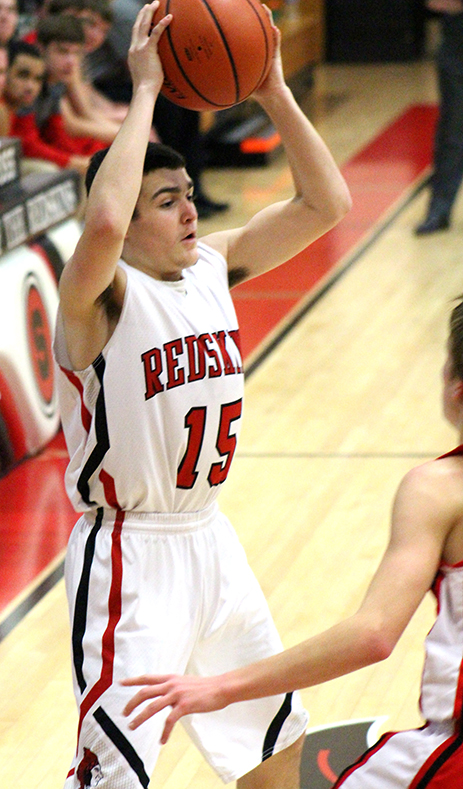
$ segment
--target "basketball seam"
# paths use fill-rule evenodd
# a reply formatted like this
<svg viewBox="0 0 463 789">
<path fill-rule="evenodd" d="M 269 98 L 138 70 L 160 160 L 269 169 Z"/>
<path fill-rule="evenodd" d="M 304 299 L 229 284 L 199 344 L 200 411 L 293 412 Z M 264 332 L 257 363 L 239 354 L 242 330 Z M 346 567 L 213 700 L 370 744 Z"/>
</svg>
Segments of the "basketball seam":
<svg viewBox="0 0 463 789">
<path fill-rule="evenodd" d="M 263 34 L 265 42 L 265 48 L 266 52 L 265 63 L 264 67 L 261 73 L 261 77 L 259 81 L 258 86 L 266 73 L 269 63 L 269 48 L 268 43 L 267 32 L 260 16 L 256 9 L 251 0 L 245 0 L 255 15 L 262 29 Z"/>
<path fill-rule="evenodd" d="M 172 34 L 168 26 L 167 31 L 171 52 L 178 68 L 185 80 L 198 96 L 208 103 L 218 108 L 227 108 L 230 104 L 220 104 L 211 100 L 200 92 L 185 72 L 178 58 L 177 53 L 172 40 Z M 207 8 L 216 26 L 228 55 L 230 64 L 234 78 L 235 88 L 236 103 L 243 100 L 248 97 L 239 98 L 239 82 L 235 64 L 232 55 L 225 37 L 218 21 L 206 0 L 202 0 L 204 4 Z M 172 0 L 167 0 L 165 14 L 169 13 L 169 8 Z"/>
<path fill-rule="evenodd" d="M 203 4 L 207 7 L 212 18 L 222 39 L 223 43 L 228 55 L 234 78 L 235 86 L 236 102 L 240 101 L 240 89 L 239 80 L 234 60 L 227 41 L 224 35 L 220 24 L 207 0 L 203 0 Z"/>
</svg>

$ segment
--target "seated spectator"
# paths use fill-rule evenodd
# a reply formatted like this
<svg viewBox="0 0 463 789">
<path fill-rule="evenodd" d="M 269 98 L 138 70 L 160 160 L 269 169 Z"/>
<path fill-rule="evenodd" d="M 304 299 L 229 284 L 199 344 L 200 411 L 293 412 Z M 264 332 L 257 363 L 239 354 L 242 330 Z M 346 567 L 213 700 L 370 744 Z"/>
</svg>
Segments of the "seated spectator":
<svg viewBox="0 0 463 789">
<path fill-rule="evenodd" d="M 7 46 L 0 44 L 0 102 L 2 101 L 3 99 L 5 87 L 7 71 L 8 67 L 8 55 Z M 0 136 L 8 136 L 6 135 L 2 135 L 1 130 L 0 131 Z M 2 104 L 0 103 L 0 109 Z M 0 114 L 0 120 L 1 118 L 1 112 Z"/>
<path fill-rule="evenodd" d="M 0 45 L 7 45 L 13 38 L 17 29 L 19 17 L 17 4 L 16 0 L 0 0 Z"/>
<path fill-rule="evenodd" d="M 40 20 L 37 29 L 37 40 L 45 61 L 46 71 L 46 80 L 43 92 L 55 96 L 59 102 L 59 110 L 62 116 L 66 133 L 73 138 L 89 137 L 109 145 L 114 139 L 121 124 L 111 120 L 93 106 L 89 98 L 87 87 L 82 78 L 81 65 L 84 52 L 84 29 L 81 19 L 68 14 L 48 15 Z M 38 107 L 42 103 L 39 97 Z M 43 120 L 39 119 L 39 127 Z"/>
<path fill-rule="evenodd" d="M 21 140 L 23 153 L 22 167 L 23 173 L 38 170 L 56 170 L 60 168 L 73 168 L 83 175 L 86 171 L 91 153 L 84 155 L 75 151 L 66 150 L 61 147 L 46 140 L 42 135 L 37 124 L 34 105 L 42 89 L 45 72 L 45 64 L 40 52 L 35 46 L 25 42 L 17 41 L 10 44 L 8 53 L 9 63 L 7 71 L 4 95 L 1 111 L 4 135 L 17 137 Z"/>
<path fill-rule="evenodd" d="M 85 41 L 85 57 L 82 64 L 80 76 L 81 98 L 83 89 L 87 92 L 86 110 L 93 110 L 103 117 L 115 122 L 120 125 L 127 113 L 128 103 L 113 101 L 96 88 L 92 81 L 94 75 L 101 76 L 101 71 L 105 72 L 109 64 L 113 65 L 117 59 L 115 54 L 105 41 L 111 27 L 113 16 L 110 0 L 51 0 L 42 7 L 41 18 L 52 16 L 66 15 L 79 18 L 83 22 Z M 37 44 L 37 26 L 23 38 L 30 43 Z M 129 77 L 124 56 L 120 74 L 122 81 Z"/>
</svg>

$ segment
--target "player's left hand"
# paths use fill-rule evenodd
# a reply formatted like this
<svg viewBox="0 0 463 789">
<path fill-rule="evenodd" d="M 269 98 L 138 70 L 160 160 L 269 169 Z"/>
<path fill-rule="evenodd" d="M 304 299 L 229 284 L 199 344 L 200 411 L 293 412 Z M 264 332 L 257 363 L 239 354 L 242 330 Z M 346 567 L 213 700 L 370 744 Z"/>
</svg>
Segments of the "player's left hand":
<svg viewBox="0 0 463 789">
<path fill-rule="evenodd" d="M 146 675 L 138 677 L 122 680 L 121 684 L 125 686 L 143 686 L 133 697 L 124 709 L 123 714 L 128 717 L 137 707 L 150 699 L 155 699 L 151 703 L 147 704 L 137 716 L 130 722 L 129 727 L 134 730 L 151 717 L 170 705 L 172 709 L 166 720 L 160 743 L 165 744 L 168 740 L 176 722 L 185 715 L 200 712 L 208 712 L 220 709 L 228 705 L 220 688 L 220 677 L 205 677 L 170 675 Z"/>
<path fill-rule="evenodd" d="M 264 8 L 269 17 L 272 27 L 274 39 L 274 50 L 272 62 L 270 69 L 265 79 L 257 89 L 252 94 L 254 98 L 260 102 L 264 102 L 267 95 L 270 99 L 278 88 L 285 85 L 281 55 L 281 32 L 273 22 L 272 14 L 269 8 L 264 5 Z"/>
</svg>

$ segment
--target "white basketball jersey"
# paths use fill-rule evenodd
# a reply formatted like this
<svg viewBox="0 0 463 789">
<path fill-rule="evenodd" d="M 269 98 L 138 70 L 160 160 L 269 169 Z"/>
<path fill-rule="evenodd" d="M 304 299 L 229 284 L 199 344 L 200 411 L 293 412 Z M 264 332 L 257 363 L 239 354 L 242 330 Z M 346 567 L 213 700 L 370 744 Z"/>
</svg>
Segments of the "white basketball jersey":
<svg viewBox="0 0 463 789">
<path fill-rule="evenodd" d="M 422 713 L 426 720 L 441 721 L 453 718 L 461 720 L 463 697 L 463 563 L 454 566 L 442 565 L 432 586 L 438 602 L 438 613 L 437 618 L 425 641 L 425 656 L 420 702 Z"/>
<path fill-rule="evenodd" d="M 183 279 L 178 282 L 158 281 L 121 261 L 128 278 L 125 297 L 118 324 L 109 342 L 93 364 L 83 371 L 72 371 L 66 351 L 62 323 L 58 318 L 55 340 L 55 355 L 59 366 L 58 385 L 62 422 L 70 458 L 66 474 L 66 489 L 76 511 L 107 507 L 143 512 L 181 512 L 202 510 L 213 501 L 228 473 L 236 446 L 242 409 L 243 375 L 237 319 L 229 291 L 225 258 L 200 242 L 198 263 L 183 272 Z"/>
</svg>

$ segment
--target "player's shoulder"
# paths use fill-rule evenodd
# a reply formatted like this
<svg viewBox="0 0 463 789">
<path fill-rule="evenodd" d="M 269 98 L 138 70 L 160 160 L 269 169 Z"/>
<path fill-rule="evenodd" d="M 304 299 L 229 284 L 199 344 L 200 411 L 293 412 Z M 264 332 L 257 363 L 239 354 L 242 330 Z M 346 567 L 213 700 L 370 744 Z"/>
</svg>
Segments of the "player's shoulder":
<svg viewBox="0 0 463 789">
<path fill-rule="evenodd" d="M 450 454 L 427 461 L 414 467 L 406 473 L 399 487 L 399 492 L 403 495 L 410 495 L 414 497 L 422 495 L 427 497 L 440 498 L 444 501 L 449 501 L 455 497 L 463 502 L 463 454 Z"/>
</svg>

